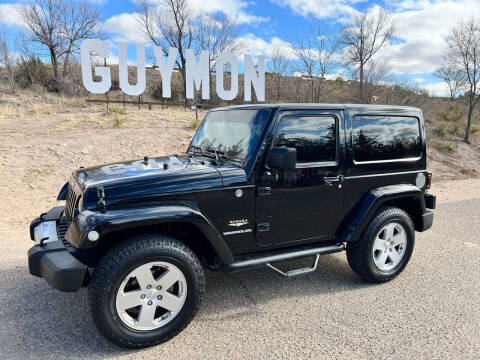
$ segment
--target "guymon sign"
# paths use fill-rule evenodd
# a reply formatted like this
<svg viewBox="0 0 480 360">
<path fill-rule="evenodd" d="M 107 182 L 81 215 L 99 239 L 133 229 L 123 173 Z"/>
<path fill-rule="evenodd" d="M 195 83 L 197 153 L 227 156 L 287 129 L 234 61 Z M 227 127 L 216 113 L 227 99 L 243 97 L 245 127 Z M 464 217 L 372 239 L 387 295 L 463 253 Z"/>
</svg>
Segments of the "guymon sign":
<svg viewBox="0 0 480 360">
<path fill-rule="evenodd" d="M 81 63 L 83 84 L 89 92 L 99 94 L 107 93 L 111 86 L 111 75 L 109 67 L 101 66 L 94 66 L 94 74 L 102 79 L 94 82 L 90 54 L 94 53 L 101 58 L 109 58 L 108 43 L 97 39 L 87 39 L 81 45 Z M 193 49 L 186 49 L 185 77 L 186 85 L 186 99 L 194 99 L 194 88 L 201 91 L 203 100 L 208 100 L 210 93 L 210 68 L 208 52 L 202 51 L 197 61 Z M 224 100 L 233 100 L 238 94 L 238 57 L 228 53 L 220 53 L 216 61 L 216 91 L 219 97 Z M 119 86 L 126 95 L 140 95 L 145 91 L 146 85 L 145 58 L 145 46 L 137 44 L 137 81 L 135 85 L 130 84 L 128 80 L 127 51 L 127 43 L 119 42 L 118 47 L 119 71 Z M 251 101 L 252 86 L 259 101 L 265 101 L 265 56 L 258 56 L 258 65 L 256 66 L 251 56 L 246 54 L 244 58 L 244 101 Z M 153 48 L 158 68 L 160 72 L 162 81 L 162 97 L 171 98 L 171 79 L 178 54 L 178 48 L 170 48 L 165 62 L 162 50 L 155 45 Z M 231 83 L 230 89 L 225 89 L 224 82 L 224 69 L 226 65 L 230 65 Z"/>
</svg>

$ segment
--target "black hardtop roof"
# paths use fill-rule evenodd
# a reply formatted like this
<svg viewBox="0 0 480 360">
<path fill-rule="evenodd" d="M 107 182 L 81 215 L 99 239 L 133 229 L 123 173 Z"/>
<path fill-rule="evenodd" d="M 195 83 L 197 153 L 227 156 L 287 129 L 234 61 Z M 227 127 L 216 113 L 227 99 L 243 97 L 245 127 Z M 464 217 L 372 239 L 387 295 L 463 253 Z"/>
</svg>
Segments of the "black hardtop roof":
<svg viewBox="0 0 480 360">
<path fill-rule="evenodd" d="M 354 113 L 368 114 L 366 113 L 377 114 L 382 113 L 391 114 L 395 113 L 402 114 L 422 115 L 422 110 L 415 107 L 392 105 L 362 104 L 341 104 L 319 103 L 279 103 L 277 104 L 258 104 L 238 105 L 215 108 L 210 111 L 229 110 L 252 109 L 276 109 L 285 111 L 288 110 L 342 110 Z"/>
</svg>

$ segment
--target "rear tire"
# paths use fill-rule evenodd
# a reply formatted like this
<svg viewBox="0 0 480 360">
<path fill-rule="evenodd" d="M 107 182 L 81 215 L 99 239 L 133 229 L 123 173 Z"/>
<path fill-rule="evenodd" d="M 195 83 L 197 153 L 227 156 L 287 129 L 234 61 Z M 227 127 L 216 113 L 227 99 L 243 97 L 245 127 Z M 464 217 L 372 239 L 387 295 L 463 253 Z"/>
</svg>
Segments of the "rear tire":
<svg viewBox="0 0 480 360">
<path fill-rule="evenodd" d="M 372 283 L 383 283 L 391 280 L 400 274 L 406 266 L 412 254 L 414 246 L 415 234 L 413 222 L 407 213 L 401 209 L 394 207 L 383 207 L 375 214 L 363 233 L 357 241 L 347 244 L 347 259 L 350 266 L 355 273 L 359 275 L 365 280 Z"/>
<path fill-rule="evenodd" d="M 94 322 L 99 331 L 111 342 L 120 346 L 130 348 L 143 348 L 167 341 L 184 329 L 193 318 L 199 307 L 205 288 L 205 279 L 203 269 L 199 260 L 192 250 L 179 241 L 171 237 L 157 234 L 136 236 L 113 247 L 100 261 L 95 269 L 89 287 L 89 299 Z"/>
</svg>

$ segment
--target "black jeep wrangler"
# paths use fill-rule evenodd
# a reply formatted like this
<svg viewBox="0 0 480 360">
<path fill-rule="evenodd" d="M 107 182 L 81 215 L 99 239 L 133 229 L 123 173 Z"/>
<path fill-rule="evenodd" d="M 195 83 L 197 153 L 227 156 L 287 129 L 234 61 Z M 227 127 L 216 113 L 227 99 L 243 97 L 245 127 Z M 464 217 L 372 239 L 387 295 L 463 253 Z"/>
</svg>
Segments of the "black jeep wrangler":
<svg viewBox="0 0 480 360">
<path fill-rule="evenodd" d="M 370 283 L 390 281 L 406 267 L 414 247 L 415 231 L 424 231 L 432 226 L 435 196 L 427 194 L 432 175 L 426 171 L 426 148 L 424 124 L 421 110 L 409 107 L 317 104 L 282 104 L 226 107 L 208 111 L 184 156 L 158 157 L 76 170 L 57 196 L 66 205 L 53 208 L 33 221 L 29 232 L 35 244 L 28 252 L 30 274 L 44 278 L 53 287 L 62 291 L 76 291 L 87 285 L 94 323 L 106 338 L 121 346 L 140 348 L 164 342 L 174 336 L 190 322 L 198 309 L 205 286 L 204 268 L 214 271 L 233 271 L 265 265 L 283 276 L 294 276 L 314 271 L 320 255 L 346 250 L 348 262 L 355 273 Z M 283 271 L 277 267 L 277 262 L 306 257 L 314 258 L 313 267 Z"/>
</svg>

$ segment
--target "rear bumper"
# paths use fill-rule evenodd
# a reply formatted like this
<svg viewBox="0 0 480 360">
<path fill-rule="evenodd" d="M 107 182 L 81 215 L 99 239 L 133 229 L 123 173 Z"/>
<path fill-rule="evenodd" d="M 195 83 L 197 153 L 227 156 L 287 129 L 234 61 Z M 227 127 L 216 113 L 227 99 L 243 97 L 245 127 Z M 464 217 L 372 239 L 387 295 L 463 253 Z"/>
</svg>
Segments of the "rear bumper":
<svg viewBox="0 0 480 360">
<path fill-rule="evenodd" d="M 434 212 L 430 210 L 427 209 L 422 215 L 422 219 L 421 217 L 422 222 L 420 225 L 419 229 L 416 231 L 422 232 L 427 230 L 432 227 L 433 222 Z"/>
<path fill-rule="evenodd" d="M 425 194 L 424 196 L 425 200 L 425 204 L 426 208 L 424 212 L 421 217 L 421 223 L 419 227 L 418 231 L 422 232 L 427 230 L 432 227 L 434 214 L 433 208 L 434 210 L 436 206 L 436 196 L 431 194 Z"/>
<path fill-rule="evenodd" d="M 29 271 L 32 275 L 44 278 L 51 286 L 61 291 L 70 292 L 77 291 L 82 285 L 87 275 L 87 266 L 80 261 L 67 250 L 66 245 L 60 236 L 56 236 L 58 233 L 57 225 L 62 214 L 63 207 L 61 208 L 53 208 L 49 212 L 34 220 L 31 225 L 30 231 L 32 239 L 36 241 L 34 246 L 28 250 L 28 257 Z M 47 224 L 49 226 L 42 226 L 42 223 Z"/>
</svg>

